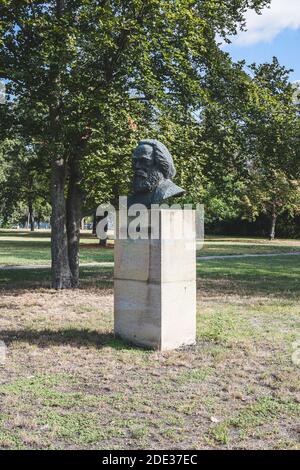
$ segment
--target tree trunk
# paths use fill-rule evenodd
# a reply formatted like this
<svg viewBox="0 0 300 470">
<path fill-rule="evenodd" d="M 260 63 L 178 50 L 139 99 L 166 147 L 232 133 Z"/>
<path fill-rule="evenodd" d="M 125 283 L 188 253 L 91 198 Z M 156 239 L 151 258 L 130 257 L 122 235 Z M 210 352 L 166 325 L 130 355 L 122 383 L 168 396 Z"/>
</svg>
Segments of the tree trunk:
<svg viewBox="0 0 300 470">
<path fill-rule="evenodd" d="M 75 288 L 79 286 L 79 247 L 80 239 L 81 217 L 81 192 L 79 186 L 79 177 L 78 162 L 74 159 L 70 161 L 70 168 L 67 202 L 67 227 L 68 249 L 68 257 L 71 274 L 72 287 Z"/>
<path fill-rule="evenodd" d="M 35 228 L 34 227 L 34 218 L 32 202 L 30 199 L 28 203 L 28 208 L 29 212 L 28 217 L 30 229 L 33 232 Z"/>
<path fill-rule="evenodd" d="M 273 205 L 272 213 L 271 216 L 270 233 L 269 237 L 270 241 L 274 240 L 275 239 L 276 227 L 277 216 L 276 211 L 275 205 Z"/>
<path fill-rule="evenodd" d="M 97 219 L 96 212 L 97 211 L 94 211 L 93 216 L 92 232 L 92 235 L 96 236 Z"/>
<path fill-rule="evenodd" d="M 52 267 L 52 287 L 56 289 L 61 289 L 70 288 L 72 285 L 71 273 L 69 265 L 68 254 L 67 232 L 66 229 L 66 205 L 64 192 L 65 186 L 65 163 L 63 159 L 62 159 L 52 161 L 52 171 L 51 194 L 52 205 L 51 226 L 51 245 Z"/>
<path fill-rule="evenodd" d="M 49 90 L 51 90 L 51 100 L 49 108 L 50 140 L 49 145 L 51 157 L 51 200 L 52 204 L 51 227 L 51 246 L 52 268 L 52 287 L 56 289 L 63 289 L 72 287 L 72 279 L 68 256 L 68 246 L 66 220 L 66 206 L 65 193 L 66 171 L 66 162 L 64 154 L 65 150 L 63 144 L 62 131 L 60 119 L 62 106 L 62 100 L 61 95 L 62 91 L 61 80 L 61 67 L 59 54 L 54 59 L 49 68 Z M 56 0 L 56 16 L 59 21 L 62 16 L 65 5 L 65 0 Z M 58 155 L 64 155 L 59 158 Z"/>
</svg>

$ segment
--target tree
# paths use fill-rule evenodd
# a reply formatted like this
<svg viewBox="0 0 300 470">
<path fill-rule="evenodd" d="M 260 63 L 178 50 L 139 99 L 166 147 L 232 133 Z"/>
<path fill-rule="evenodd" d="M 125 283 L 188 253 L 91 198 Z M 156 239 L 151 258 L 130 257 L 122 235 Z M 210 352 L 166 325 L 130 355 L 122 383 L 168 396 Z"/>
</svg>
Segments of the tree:
<svg viewBox="0 0 300 470">
<path fill-rule="evenodd" d="M 225 37 L 229 34 L 235 34 L 239 25 L 243 25 L 245 12 L 249 7 L 259 11 L 269 0 L 224 0 L 216 2 L 209 0 L 87 0 L 83 2 L 76 0 L 60 0 L 45 2 L 12 1 L 4 0 L 1 6 L 1 34 L 2 51 L 0 59 L 1 74 L 8 82 L 9 93 L 18 98 L 20 106 L 30 103 L 22 124 L 24 133 L 42 144 L 51 164 L 52 236 L 52 285 L 56 288 L 77 287 L 79 279 L 79 265 L 78 256 L 81 207 L 85 195 L 81 185 L 85 158 L 91 155 L 94 139 L 101 138 L 100 153 L 109 148 L 113 127 L 108 110 L 112 107 L 123 111 L 117 121 L 132 119 L 136 121 L 147 116 L 150 130 L 154 128 L 160 110 L 182 106 L 188 114 L 200 110 L 208 97 L 203 80 L 207 70 L 218 65 L 218 58 L 223 55 L 216 42 L 217 35 Z M 118 170 L 111 183 L 114 199 L 121 188 Z M 99 162 L 99 169 L 103 174 L 107 166 L 114 169 L 104 155 Z M 115 145 L 110 153 L 111 164 L 116 156 L 118 164 L 122 155 Z M 134 101 L 141 103 L 138 108 Z"/>
<path fill-rule="evenodd" d="M 251 67 L 254 73 L 253 82 L 257 89 L 257 93 L 249 106 L 246 129 L 247 145 L 247 171 L 245 189 L 245 197 L 246 205 L 255 215 L 261 210 L 270 217 L 270 239 L 274 239 L 277 217 L 285 209 L 291 212 L 297 212 L 300 208 L 299 192 L 300 164 L 299 156 L 300 130 L 299 119 L 293 99 L 294 92 L 293 87 L 289 80 L 289 70 L 279 64 L 278 60 L 274 57 L 272 63 L 267 63 L 257 66 L 254 63 Z"/>
<path fill-rule="evenodd" d="M 299 180 L 294 179 L 289 179 L 285 173 L 279 170 L 272 170 L 268 173 L 267 177 L 261 173 L 257 173 L 251 177 L 254 178 L 244 186 L 241 199 L 243 212 L 243 217 L 254 220 L 260 213 L 265 213 L 270 220 L 269 235 L 270 240 L 274 240 L 276 232 L 276 224 L 278 217 L 285 212 L 290 216 L 294 216 L 300 214 L 300 184 Z"/>
<path fill-rule="evenodd" d="M 21 137 L 11 140 L 5 138 L 0 148 L 0 158 L 2 162 L 0 195 L 1 201 L 1 211 L 3 219 L 3 223 L 7 223 L 13 213 L 15 218 L 19 206 L 21 217 L 24 211 L 24 207 L 27 207 L 28 220 L 31 231 L 34 231 L 34 217 L 35 213 L 45 213 L 45 210 L 42 211 L 41 205 L 46 208 L 49 193 L 46 170 L 42 168 L 41 161 L 31 144 L 26 143 Z"/>
</svg>

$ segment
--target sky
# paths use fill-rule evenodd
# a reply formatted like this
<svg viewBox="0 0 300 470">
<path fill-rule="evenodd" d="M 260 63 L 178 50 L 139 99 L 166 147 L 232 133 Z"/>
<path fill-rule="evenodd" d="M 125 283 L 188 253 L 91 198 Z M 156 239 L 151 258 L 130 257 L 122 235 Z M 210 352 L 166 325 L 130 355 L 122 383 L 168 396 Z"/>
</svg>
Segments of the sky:
<svg viewBox="0 0 300 470">
<path fill-rule="evenodd" d="M 245 59 L 248 64 L 255 63 L 270 62 L 275 55 L 281 64 L 294 71 L 291 75 L 291 80 L 294 81 L 300 80 L 300 0 L 272 0 L 270 8 L 264 8 L 259 16 L 254 11 L 249 11 L 246 16 L 247 24 L 247 31 L 240 33 L 232 39 L 232 44 L 223 46 L 224 50 L 230 53 L 232 57 L 235 61 Z"/>
</svg>

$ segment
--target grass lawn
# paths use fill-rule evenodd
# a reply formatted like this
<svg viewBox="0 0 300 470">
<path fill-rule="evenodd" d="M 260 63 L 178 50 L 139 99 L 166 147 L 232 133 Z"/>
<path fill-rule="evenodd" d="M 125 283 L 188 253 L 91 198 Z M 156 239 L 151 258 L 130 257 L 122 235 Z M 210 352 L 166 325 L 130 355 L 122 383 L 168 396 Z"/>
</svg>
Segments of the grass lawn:
<svg viewBox="0 0 300 470">
<path fill-rule="evenodd" d="M 6 265 L 8 266 L 50 264 L 50 233 L 47 231 L 38 231 L 33 233 L 29 231 L 7 230 L 0 229 L 0 265 Z M 244 254 L 265 254 L 295 252 L 300 252 L 300 240 L 277 240 L 273 242 L 263 239 L 252 239 L 225 237 L 207 237 L 203 247 L 197 250 L 197 256 L 223 255 Z M 89 233 L 84 231 L 81 238 L 80 255 L 80 264 L 89 263 L 108 262 L 113 261 L 113 248 L 99 248 L 98 240 Z"/>
<path fill-rule="evenodd" d="M 36 231 L 36 232 L 12 230 L 0 230 L 0 265 L 29 265 L 50 264 L 51 255 L 50 246 L 50 232 L 46 231 Z M 89 233 L 83 232 L 81 241 L 80 254 L 80 259 L 81 263 L 95 263 L 100 262 L 113 261 L 113 250 L 110 248 L 102 248 L 99 246 L 98 239 L 94 237 Z"/>
<path fill-rule="evenodd" d="M 112 332 L 113 293 L 112 288 L 112 268 L 81 267 L 82 289 L 60 292 L 49 289 L 49 270 L 0 271 L 0 340 L 5 341 L 8 351 L 6 363 L 0 369 L 0 449 L 16 448 L 23 449 L 196 449 L 300 449 L 300 368 L 292 362 L 293 343 L 300 338 L 300 257 L 289 257 L 204 260 L 198 263 L 198 291 L 197 346 L 167 353 L 141 350 L 114 339 Z"/>
</svg>

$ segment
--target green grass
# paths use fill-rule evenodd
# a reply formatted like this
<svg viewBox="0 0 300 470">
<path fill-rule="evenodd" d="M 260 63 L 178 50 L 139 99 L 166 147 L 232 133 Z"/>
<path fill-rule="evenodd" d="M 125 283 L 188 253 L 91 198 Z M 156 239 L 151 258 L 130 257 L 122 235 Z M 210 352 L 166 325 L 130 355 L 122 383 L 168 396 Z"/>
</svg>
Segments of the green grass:
<svg viewBox="0 0 300 470">
<path fill-rule="evenodd" d="M 0 230 L 0 265 L 29 265 L 50 264 L 51 253 L 50 246 L 50 233 L 46 231 L 31 232 L 27 231 L 15 231 Z M 80 263 L 87 263 L 108 262 L 113 261 L 113 250 L 109 248 L 100 248 L 97 238 L 91 236 L 91 234 L 84 232 L 81 239 L 80 258 Z"/>
<path fill-rule="evenodd" d="M 33 232 L 28 231 L 6 230 L 0 229 L 0 265 L 27 265 L 50 264 L 50 233 L 46 231 L 41 231 Z M 296 241 L 278 240 L 274 242 L 269 242 L 266 240 L 253 238 L 249 239 L 226 237 L 207 237 L 203 247 L 197 250 L 197 256 L 255 254 L 265 254 L 295 252 L 300 251 L 300 242 Z M 90 233 L 83 232 L 81 237 L 80 256 L 80 260 L 81 264 L 88 263 L 109 262 L 113 261 L 113 248 L 108 248 L 104 249 L 99 246 L 97 238 L 93 237 Z"/>
<path fill-rule="evenodd" d="M 299 241 L 293 240 L 288 241 L 286 240 L 277 240 L 273 242 L 266 240 L 252 238 L 254 239 L 233 238 L 229 237 L 225 238 L 213 238 L 207 237 L 202 248 L 197 250 L 197 256 L 221 256 L 234 255 L 257 254 L 276 254 L 294 252 L 300 252 L 300 245 Z"/>
<path fill-rule="evenodd" d="M 206 290 L 210 292 L 214 290 L 227 294 L 232 294 L 236 293 L 242 296 L 270 294 L 287 298 L 300 296 L 299 282 L 300 270 L 300 260 L 299 256 L 283 257 L 273 257 L 248 258 L 242 259 L 236 258 L 201 260 L 197 261 L 197 272 L 200 288 Z M 50 269 L 0 270 L 0 287 L 4 288 L 43 287 L 50 287 L 51 276 Z M 103 287 L 111 288 L 113 284 L 112 276 L 113 267 L 82 266 L 80 271 L 81 287 Z"/>
<path fill-rule="evenodd" d="M 24 270 L 14 269 L 10 269 L 0 270 L 0 288 L 7 289 L 39 288 L 43 287 L 48 288 L 51 286 L 51 273 L 50 268 L 36 269 L 33 268 Z M 113 283 L 112 276 L 113 268 L 97 267 L 86 267 L 82 266 L 80 269 L 80 284 L 82 288 L 86 286 L 91 287 L 112 287 Z"/>
<path fill-rule="evenodd" d="M 240 295 L 263 294 L 282 296 L 288 298 L 292 296 L 299 297 L 300 258 L 298 256 L 284 257 L 273 257 L 246 258 L 244 259 L 235 258 L 231 259 L 215 259 L 198 261 L 197 266 L 197 272 L 200 279 L 205 279 L 205 284 L 206 288 L 220 290 L 225 293 L 240 293 Z"/>
<path fill-rule="evenodd" d="M 292 419 L 298 417 L 300 413 L 300 405 L 293 400 L 283 400 L 270 396 L 264 396 L 259 398 L 253 403 L 245 407 L 223 422 L 212 427 L 210 431 L 210 435 L 216 443 L 223 444 L 228 444 L 230 440 L 230 434 L 236 430 L 240 438 L 245 440 L 254 435 L 255 435 L 259 438 L 263 438 L 265 434 L 276 435 L 276 430 L 275 426 L 279 426 L 278 419 L 283 417 Z M 260 431 L 263 427 L 267 428 L 268 423 L 272 423 L 273 430 L 264 431 Z"/>
<path fill-rule="evenodd" d="M 197 346 L 169 352 L 148 351 L 128 345 L 113 337 L 113 269 L 109 267 L 81 267 L 81 289 L 58 292 L 50 289 L 50 269 L 0 270 L 0 340 L 5 341 L 8 351 L 6 364 L 0 368 L 0 449 L 213 449 L 299 449 L 300 385 L 300 368 L 292 361 L 293 345 L 300 338 L 300 257 L 257 258 L 200 260 L 197 264 Z M 229 250 L 235 251 L 237 240 L 227 239 L 223 241 L 218 239 L 209 241 L 213 249 L 216 243 L 224 243 Z M 254 241 L 246 240 L 248 247 Z M 20 238 L 21 245 L 28 243 Z M 5 236 L 14 239 L 15 234 Z"/>
</svg>

